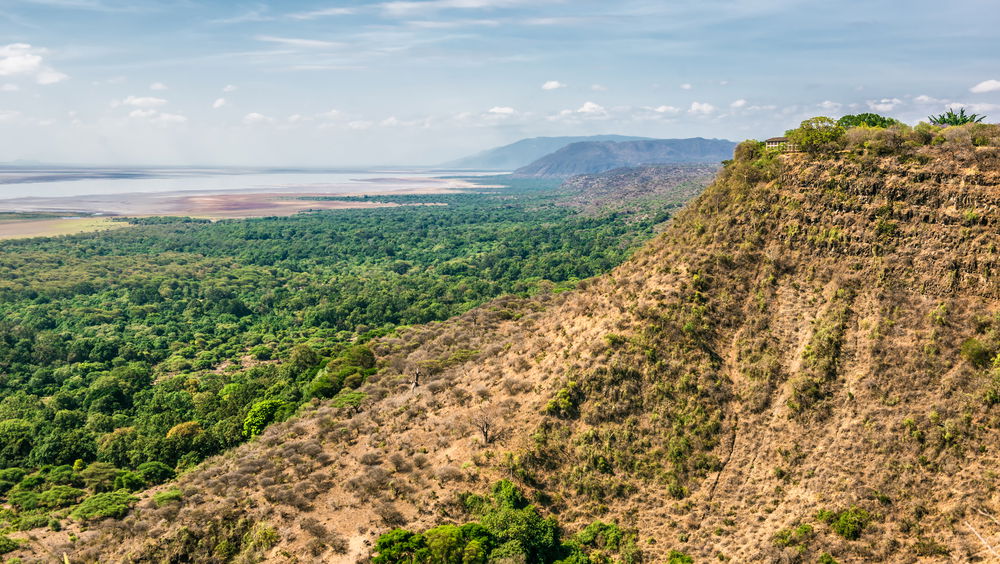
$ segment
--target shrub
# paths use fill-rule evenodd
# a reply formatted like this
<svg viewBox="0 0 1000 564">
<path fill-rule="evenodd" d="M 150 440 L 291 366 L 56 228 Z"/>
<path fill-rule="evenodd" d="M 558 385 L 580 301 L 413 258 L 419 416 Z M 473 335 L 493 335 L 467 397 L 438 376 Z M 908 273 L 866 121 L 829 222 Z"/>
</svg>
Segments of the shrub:
<svg viewBox="0 0 1000 564">
<path fill-rule="evenodd" d="M 962 343 L 960 351 L 962 356 L 977 368 L 984 368 L 988 366 L 995 353 L 992 349 L 980 341 L 974 338 L 970 338 Z"/>
<path fill-rule="evenodd" d="M 379 554 L 372 560 L 373 564 L 391 564 L 399 562 L 416 562 L 417 554 L 425 549 L 426 544 L 422 535 L 401 529 L 396 529 L 380 536 L 375 545 L 375 551 Z"/>
<path fill-rule="evenodd" d="M 21 531 L 26 531 L 47 526 L 49 520 L 47 516 L 43 514 L 24 515 L 18 520 L 17 529 Z"/>
<path fill-rule="evenodd" d="M 94 462 L 80 472 L 86 486 L 96 492 L 103 492 L 111 490 L 113 487 L 115 478 L 117 477 L 118 471 L 112 464 L 101 462 Z"/>
<path fill-rule="evenodd" d="M 20 511 L 29 511 L 38 508 L 38 495 L 34 492 L 23 490 L 18 490 L 8 495 L 8 503 Z"/>
<path fill-rule="evenodd" d="M 61 485 L 57 485 L 42 493 L 38 497 L 39 504 L 48 508 L 56 508 L 67 507 L 76 503 L 86 495 L 83 490 L 69 486 Z"/>
<path fill-rule="evenodd" d="M 92 521 L 110 517 L 119 518 L 124 516 L 138 499 L 127 492 L 121 491 L 94 494 L 86 499 L 72 511 L 71 516 L 78 521 Z"/>
<path fill-rule="evenodd" d="M 812 526 L 808 524 L 802 524 L 793 529 L 784 529 L 775 534 L 774 543 L 779 546 L 786 547 L 801 545 L 809 541 L 814 535 L 814 531 Z"/>
<path fill-rule="evenodd" d="M 175 476 L 174 470 L 162 462 L 156 461 L 141 463 L 137 468 L 136 471 L 142 478 L 148 486 L 158 485 L 171 479 Z"/>
<path fill-rule="evenodd" d="M 462 496 L 464 504 L 481 513 L 480 523 L 472 522 L 460 526 L 444 525 L 433 528 L 421 534 L 399 529 L 384 534 L 376 542 L 375 549 L 378 554 L 373 560 L 373 564 L 384 564 L 404 562 L 480 563 L 491 562 L 530 562 L 534 563 L 559 561 L 567 564 L 588 562 L 578 546 L 561 543 L 559 525 L 551 518 L 543 518 L 535 507 L 527 505 L 523 494 L 512 483 L 505 481 L 494 485 L 492 500 L 469 494 Z M 591 540 L 597 539 L 600 532 L 607 533 L 605 524 L 601 531 L 592 530 Z M 629 561 L 638 561 L 634 551 Z"/>
<path fill-rule="evenodd" d="M 5 535 L 0 535 L 0 554 L 4 554 L 18 549 L 20 546 L 18 542 L 10 538 Z"/>
<path fill-rule="evenodd" d="M 546 414 L 561 418 L 570 418 L 576 416 L 578 407 L 583 398 L 578 384 L 574 381 L 570 381 L 557 392 L 555 397 L 546 404 L 544 411 Z"/>
<path fill-rule="evenodd" d="M 351 392 L 342 391 L 337 396 L 333 398 L 331 405 L 336 408 L 349 408 L 356 413 L 360 413 L 365 401 L 368 398 L 366 393 L 353 391 Z"/>
<path fill-rule="evenodd" d="M 118 490 L 122 489 L 134 492 L 142 490 L 146 487 L 146 481 L 137 473 L 129 471 L 120 471 L 114 481 L 114 488 Z"/>
<path fill-rule="evenodd" d="M 271 423 L 279 409 L 284 406 L 284 402 L 277 400 L 264 400 L 255 403 L 248 412 L 243 424 L 243 434 L 247 437 L 253 437 L 259 435 L 268 424 Z"/>
<path fill-rule="evenodd" d="M 828 510 L 820 510 L 816 516 L 818 520 L 828 523 L 833 531 L 844 538 L 850 540 L 855 540 L 859 538 L 863 530 L 868 524 L 872 518 L 871 514 L 867 511 L 856 506 L 852 506 L 848 509 L 837 512 L 833 512 Z"/>
<path fill-rule="evenodd" d="M 20 482 L 26 476 L 27 472 L 21 468 L 11 467 L 0 470 L 0 481 L 16 483 Z"/>
<path fill-rule="evenodd" d="M 675 550 L 671 550 L 667 556 L 667 564 L 693 564 L 694 562 L 693 558 L 682 552 Z"/>
<path fill-rule="evenodd" d="M 254 359 L 262 361 L 270 360 L 273 356 L 273 350 L 266 345 L 257 345 L 250 350 L 250 354 Z"/>
<path fill-rule="evenodd" d="M 157 507 L 161 507 L 169 503 L 178 502 L 182 500 L 183 494 L 181 490 L 177 488 L 171 488 L 154 494 L 153 500 Z"/>
</svg>

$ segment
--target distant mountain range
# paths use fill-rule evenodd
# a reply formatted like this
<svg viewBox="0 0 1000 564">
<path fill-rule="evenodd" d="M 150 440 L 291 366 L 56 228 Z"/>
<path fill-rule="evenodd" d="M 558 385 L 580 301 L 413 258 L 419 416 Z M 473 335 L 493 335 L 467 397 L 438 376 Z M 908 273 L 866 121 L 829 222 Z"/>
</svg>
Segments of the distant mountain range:
<svg viewBox="0 0 1000 564">
<path fill-rule="evenodd" d="M 445 168 L 484 170 L 511 171 L 529 164 L 572 143 L 585 142 L 617 142 L 641 140 L 647 140 L 651 138 L 617 135 L 597 135 L 591 136 L 540 137 L 524 139 L 508 145 L 484 151 L 474 155 L 440 165 Z"/>
<path fill-rule="evenodd" d="M 654 164 L 717 163 L 732 157 L 736 142 L 718 139 L 699 138 L 684 139 L 646 139 L 620 141 L 588 141 L 572 143 L 515 170 L 514 175 L 536 177 L 567 177 L 582 174 L 593 174 L 617 168 Z"/>
</svg>

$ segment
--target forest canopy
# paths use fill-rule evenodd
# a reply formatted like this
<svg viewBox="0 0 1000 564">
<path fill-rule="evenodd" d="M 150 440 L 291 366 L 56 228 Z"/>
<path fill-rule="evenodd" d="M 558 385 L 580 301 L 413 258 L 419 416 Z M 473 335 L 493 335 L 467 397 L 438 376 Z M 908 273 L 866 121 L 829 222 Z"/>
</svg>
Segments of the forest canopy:
<svg viewBox="0 0 1000 564">
<path fill-rule="evenodd" d="M 354 390 L 375 370 L 375 359 L 366 343 L 401 326 L 447 319 L 497 296 L 562 290 L 620 264 L 666 217 L 661 214 L 582 213 L 564 204 L 554 182 L 489 178 L 486 183 L 506 183 L 506 188 L 433 195 L 397 195 L 378 198 L 407 206 L 305 213 L 294 216 L 208 222 L 177 218 L 126 219 L 131 227 L 108 232 L 0 242 L 0 498 L 11 507 L 0 515 L 12 527 L 37 527 L 52 510 L 82 502 L 87 507 L 69 514 L 88 521 L 127 510 L 131 493 L 160 483 L 204 458 L 258 435 L 268 424 L 287 418 L 309 399 L 337 397 L 335 404 L 350 408 L 363 401 Z"/>
</svg>

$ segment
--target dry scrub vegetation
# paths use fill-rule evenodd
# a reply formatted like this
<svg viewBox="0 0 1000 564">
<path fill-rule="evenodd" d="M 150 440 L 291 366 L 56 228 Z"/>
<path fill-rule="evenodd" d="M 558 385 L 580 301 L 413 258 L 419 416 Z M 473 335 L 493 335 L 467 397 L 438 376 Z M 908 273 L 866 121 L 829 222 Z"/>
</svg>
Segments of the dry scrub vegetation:
<svg viewBox="0 0 1000 564">
<path fill-rule="evenodd" d="M 47 546 L 72 553 L 72 561 L 351 562 L 368 557 L 376 536 L 401 525 L 418 531 L 444 522 L 465 522 L 459 492 L 483 492 L 500 477 L 515 481 L 571 532 L 598 518 L 638 529 L 646 561 L 663 562 L 671 550 L 731 562 L 991 561 L 990 547 L 999 545 L 1000 379 L 991 363 L 1000 349 L 1000 147 L 966 145 L 960 135 L 937 145 L 893 153 L 859 150 L 823 155 L 769 155 L 743 145 L 715 184 L 680 214 L 665 233 L 622 267 L 567 294 L 543 293 L 533 299 L 501 299 L 447 322 L 409 329 L 374 345 L 381 370 L 360 389 L 367 395 L 354 407 L 315 402 L 291 421 L 269 427 L 259 439 L 201 465 L 175 482 L 183 497 L 159 507 L 149 496 L 123 521 L 106 521 L 70 550 L 54 532 Z"/>
</svg>

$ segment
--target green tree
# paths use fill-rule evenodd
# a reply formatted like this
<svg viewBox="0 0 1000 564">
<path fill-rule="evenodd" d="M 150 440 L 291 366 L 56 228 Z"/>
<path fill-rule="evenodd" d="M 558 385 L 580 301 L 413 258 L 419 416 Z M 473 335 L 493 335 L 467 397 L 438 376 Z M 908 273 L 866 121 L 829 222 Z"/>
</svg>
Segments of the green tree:
<svg viewBox="0 0 1000 564">
<path fill-rule="evenodd" d="M 253 437 L 259 435 L 268 424 L 272 422 L 279 409 L 284 406 L 284 402 L 277 400 L 264 400 L 256 403 L 252 406 L 244 420 L 243 427 L 244 436 L 249 437 Z"/>
<path fill-rule="evenodd" d="M 21 419 L 8 419 L 0 422 L 0 467 L 8 467 L 22 465 L 32 448 L 34 431 L 33 425 L 28 421 Z"/>
<path fill-rule="evenodd" d="M 165 482 L 173 478 L 175 474 L 174 470 L 162 462 L 156 461 L 149 461 L 141 464 L 137 467 L 136 471 L 148 486 L 154 486 Z"/>
<path fill-rule="evenodd" d="M 800 150 L 813 153 L 836 150 L 840 148 L 845 129 L 831 118 L 821 116 L 805 120 L 801 123 L 799 128 L 787 131 L 786 135 Z"/>
<path fill-rule="evenodd" d="M 332 402 L 332 407 L 342 408 L 346 407 L 350 408 L 356 413 L 360 412 L 367 395 L 362 392 L 353 391 L 351 392 L 342 392 L 335 397 Z"/>
<path fill-rule="evenodd" d="M 38 497 L 39 504 L 48 508 L 58 508 L 67 507 L 76 503 L 87 494 L 83 490 L 69 486 L 63 485 L 57 485 L 41 493 Z"/>
<path fill-rule="evenodd" d="M 418 563 L 418 559 L 426 550 L 426 544 L 422 535 L 402 529 L 396 529 L 380 536 L 375 545 L 375 551 L 379 554 L 371 561 L 376 564 Z"/>
<path fill-rule="evenodd" d="M 861 126 L 886 128 L 903 123 L 898 120 L 872 113 L 863 113 L 854 115 L 846 115 L 837 120 L 837 125 L 844 129 Z"/>
<path fill-rule="evenodd" d="M 81 471 L 80 474 L 86 486 L 93 491 L 98 492 L 104 492 L 109 491 L 113 488 L 115 479 L 118 473 L 118 469 L 113 464 L 102 462 L 94 462 Z"/>
<path fill-rule="evenodd" d="M 123 491 L 99 493 L 87 498 L 71 512 L 70 516 L 79 521 L 93 521 L 111 517 L 118 518 L 125 516 L 130 508 L 139 499 Z"/>
</svg>

